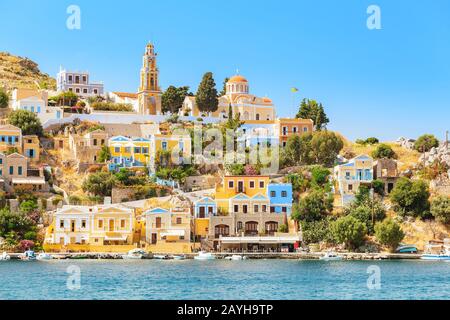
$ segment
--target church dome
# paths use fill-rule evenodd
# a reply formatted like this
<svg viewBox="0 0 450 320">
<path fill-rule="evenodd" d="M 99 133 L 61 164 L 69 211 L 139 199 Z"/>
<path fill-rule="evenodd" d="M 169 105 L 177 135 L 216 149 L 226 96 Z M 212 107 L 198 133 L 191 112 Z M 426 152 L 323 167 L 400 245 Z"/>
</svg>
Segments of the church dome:
<svg viewBox="0 0 450 320">
<path fill-rule="evenodd" d="M 247 83 L 248 82 L 246 78 L 240 75 L 236 75 L 232 77 L 228 80 L 228 83 L 238 83 L 243 82 Z"/>
</svg>

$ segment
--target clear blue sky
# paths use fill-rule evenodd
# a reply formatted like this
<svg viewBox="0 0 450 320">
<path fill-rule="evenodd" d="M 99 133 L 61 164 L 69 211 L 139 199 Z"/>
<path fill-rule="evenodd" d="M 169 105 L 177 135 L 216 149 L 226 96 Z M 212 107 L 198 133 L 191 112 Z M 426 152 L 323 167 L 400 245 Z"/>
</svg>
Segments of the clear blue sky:
<svg viewBox="0 0 450 320">
<path fill-rule="evenodd" d="M 95 1 L 73 0 L 8 1 L 0 0 L 0 50 L 27 57 L 37 61 L 43 71 L 55 77 L 60 64 L 69 69 L 90 71 L 92 80 L 104 81 L 107 91 L 136 91 L 139 84 L 139 71 L 146 42 L 150 40 L 155 43 L 159 58 L 161 84 L 164 89 L 169 85 L 189 85 L 194 92 L 204 72 L 213 71 L 219 89 L 224 78 L 234 74 L 237 68 L 249 80 L 251 92 L 259 96 L 267 95 L 273 99 L 279 116 L 295 116 L 297 107 L 293 108 L 290 88 L 294 86 L 300 89 L 296 97 L 296 106 L 302 97 L 317 99 L 323 103 L 331 121 L 330 128 L 341 132 L 351 139 L 375 136 L 385 140 L 393 140 L 400 136 L 415 137 L 423 133 L 432 133 L 442 138 L 446 129 L 450 129 L 450 0 L 395 0 L 263 1 L 161 0 Z M 381 7 L 382 30 L 369 30 L 366 26 L 367 8 L 372 3 Z M 76 3 L 81 9 L 81 30 L 66 29 L 67 7 Z"/>
</svg>

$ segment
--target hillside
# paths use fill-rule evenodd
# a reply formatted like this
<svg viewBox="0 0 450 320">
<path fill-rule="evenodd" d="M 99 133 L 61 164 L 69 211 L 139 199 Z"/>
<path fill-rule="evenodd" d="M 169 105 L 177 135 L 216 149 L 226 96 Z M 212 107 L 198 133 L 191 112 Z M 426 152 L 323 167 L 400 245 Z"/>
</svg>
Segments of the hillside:
<svg viewBox="0 0 450 320">
<path fill-rule="evenodd" d="M 30 88 L 55 89 L 56 87 L 56 80 L 48 75 L 41 72 L 37 63 L 27 58 L 12 55 L 6 52 L 0 52 L 0 87 L 5 88 L 8 90 L 15 87 L 24 88 Z"/>
</svg>

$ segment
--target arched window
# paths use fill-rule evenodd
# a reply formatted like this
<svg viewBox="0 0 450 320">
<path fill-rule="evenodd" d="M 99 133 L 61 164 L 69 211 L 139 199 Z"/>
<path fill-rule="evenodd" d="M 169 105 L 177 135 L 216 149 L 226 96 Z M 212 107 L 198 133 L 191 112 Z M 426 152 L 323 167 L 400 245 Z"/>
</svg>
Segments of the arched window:
<svg viewBox="0 0 450 320">
<path fill-rule="evenodd" d="M 258 233 L 258 222 L 254 221 L 250 221 L 245 223 L 245 235 L 257 235 Z"/>
<path fill-rule="evenodd" d="M 256 120 L 260 120 L 260 116 L 258 112 L 256 115 Z"/>
<path fill-rule="evenodd" d="M 228 225 L 220 224 L 215 226 L 215 238 L 219 238 L 221 236 L 229 236 L 229 231 L 230 229 Z"/>
<path fill-rule="evenodd" d="M 274 221 L 269 221 L 265 223 L 265 233 L 268 235 L 273 235 L 276 231 L 277 233 L 278 227 L 278 223 Z"/>
</svg>

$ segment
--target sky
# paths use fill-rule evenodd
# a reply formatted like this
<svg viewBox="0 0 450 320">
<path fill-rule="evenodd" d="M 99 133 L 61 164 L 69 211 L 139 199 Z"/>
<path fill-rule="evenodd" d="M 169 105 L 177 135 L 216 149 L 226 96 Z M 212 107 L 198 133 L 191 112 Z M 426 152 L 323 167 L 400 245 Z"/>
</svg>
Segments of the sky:
<svg viewBox="0 0 450 320">
<path fill-rule="evenodd" d="M 278 117 L 294 117 L 302 98 L 314 99 L 322 103 L 330 120 L 329 129 L 338 131 L 351 140 L 373 136 L 385 141 L 392 141 L 401 136 L 415 138 L 424 133 L 431 133 L 442 139 L 450 128 L 450 1 L 446 0 L 370 0 L 316 0 L 268 1 L 238 0 L 130 0 L 126 1 L 44 0 L 0 0 L 0 50 L 32 59 L 38 63 L 42 71 L 55 77 L 61 65 L 70 70 L 88 70 L 92 80 L 104 81 L 106 91 L 136 92 L 139 85 L 139 72 L 146 43 L 152 40 L 158 53 L 158 63 L 162 90 L 170 85 L 181 86 L 188 85 L 194 93 L 203 74 L 212 71 L 219 91 L 224 78 L 234 75 L 237 71 L 248 79 L 251 93 L 260 96 L 269 96 L 275 104 Z M 80 29 L 71 30 L 65 25 L 69 15 L 66 10 L 71 4 L 80 7 Z M 380 7 L 381 29 L 367 28 L 368 8 L 371 4 Z M 291 92 L 292 86 L 300 89 L 294 96 Z"/>
</svg>

